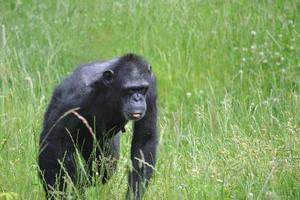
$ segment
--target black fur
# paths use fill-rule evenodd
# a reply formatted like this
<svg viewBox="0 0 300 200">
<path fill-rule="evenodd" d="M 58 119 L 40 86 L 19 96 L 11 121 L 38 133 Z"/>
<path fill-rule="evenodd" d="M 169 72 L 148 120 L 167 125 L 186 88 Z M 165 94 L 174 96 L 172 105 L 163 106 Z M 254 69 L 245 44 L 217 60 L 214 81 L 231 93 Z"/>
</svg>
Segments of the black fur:
<svg viewBox="0 0 300 200">
<path fill-rule="evenodd" d="M 48 200 L 53 198 L 52 190 L 65 191 L 67 182 L 64 177 L 70 177 L 75 185 L 79 182 L 74 155 L 76 149 L 81 153 L 86 162 L 92 181 L 95 174 L 92 169 L 92 163 L 96 162 L 100 173 L 102 169 L 102 181 L 106 182 L 115 169 L 120 151 L 120 130 L 124 131 L 124 127 L 129 120 L 134 120 L 133 135 L 131 147 L 131 157 L 133 169 L 129 173 L 127 199 L 140 199 L 152 175 L 156 159 L 157 133 L 156 129 L 157 115 L 156 101 L 157 97 L 155 77 L 149 64 L 139 56 L 132 54 L 128 54 L 122 57 L 108 61 L 88 64 L 80 66 L 55 89 L 53 96 L 44 118 L 44 124 L 40 139 L 39 164 L 41 174 Z"/>
</svg>

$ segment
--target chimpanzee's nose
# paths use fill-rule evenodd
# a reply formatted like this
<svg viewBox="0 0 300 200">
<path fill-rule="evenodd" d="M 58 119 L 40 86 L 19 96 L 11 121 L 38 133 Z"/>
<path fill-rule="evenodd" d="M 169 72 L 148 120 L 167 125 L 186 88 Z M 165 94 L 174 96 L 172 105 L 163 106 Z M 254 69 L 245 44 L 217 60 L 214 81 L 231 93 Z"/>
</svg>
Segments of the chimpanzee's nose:
<svg viewBox="0 0 300 200">
<path fill-rule="evenodd" d="M 136 102 L 141 102 L 142 100 L 142 95 L 140 94 L 134 94 L 132 98 L 133 101 Z"/>
</svg>

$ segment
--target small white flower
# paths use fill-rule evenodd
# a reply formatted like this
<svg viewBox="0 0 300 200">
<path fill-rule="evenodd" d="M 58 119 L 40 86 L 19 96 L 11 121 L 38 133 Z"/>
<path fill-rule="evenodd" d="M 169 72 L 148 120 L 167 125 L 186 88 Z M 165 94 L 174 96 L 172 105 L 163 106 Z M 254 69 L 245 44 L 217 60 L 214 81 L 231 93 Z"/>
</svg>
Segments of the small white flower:
<svg viewBox="0 0 300 200">
<path fill-rule="evenodd" d="M 260 57 L 261 56 L 264 56 L 264 52 L 260 51 L 262 52 L 259 52 Z"/>
<path fill-rule="evenodd" d="M 249 192 L 247 195 L 247 199 L 251 200 L 251 199 L 255 198 L 254 197 L 253 193 Z"/>
<path fill-rule="evenodd" d="M 217 182 L 222 183 L 223 183 L 223 180 L 219 179 L 217 179 Z"/>
<path fill-rule="evenodd" d="M 192 96 L 192 93 L 191 92 L 187 92 L 186 95 L 188 98 Z"/>
<path fill-rule="evenodd" d="M 257 34 L 255 30 L 252 30 L 251 33 L 252 36 L 256 36 L 256 34 Z"/>
<path fill-rule="evenodd" d="M 245 52 L 249 50 L 245 47 L 243 47 L 242 50 L 243 51 Z"/>
<path fill-rule="evenodd" d="M 241 68 L 239 71 L 239 74 L 243 74 L 243 70 Z"/>
<path fill-rule="evenodd" d="M 242 59 L 243 62 L 246 62 L 246 58 L 244 56 Z"/>
<path fill-rule="evenodd" d="M 251 45 L 251 49 L 254 50 L 256 50 L 256 45 L 254 44 L 255 45 Z"/>
<path fill-rule="evenodd" d="M 294 50 L 296 48 L 294 46 L 290 46 L 290 50 Z"/>
</svg>

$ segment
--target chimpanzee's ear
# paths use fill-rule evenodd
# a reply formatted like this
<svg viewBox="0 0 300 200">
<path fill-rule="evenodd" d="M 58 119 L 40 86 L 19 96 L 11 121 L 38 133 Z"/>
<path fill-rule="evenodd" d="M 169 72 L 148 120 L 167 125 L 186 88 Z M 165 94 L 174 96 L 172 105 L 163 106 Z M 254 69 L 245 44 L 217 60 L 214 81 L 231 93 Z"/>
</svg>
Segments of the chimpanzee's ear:
<svg viewBox="0 0 300 200">
<path fill-rule="evenodd" d="M 105 85 L 109 85 L 108 84 L 112 83 L 114 77 L 114 73 L 113 70 L 109 69 L 108 69 L 104 71 L 103 74 L 103 81 Z"/>
<path fill-rule="evenodd" d="M 147 69 L 150 73 L 152 71 L 152 67 L 149 63 L 147 66 Z"/>
</svg>

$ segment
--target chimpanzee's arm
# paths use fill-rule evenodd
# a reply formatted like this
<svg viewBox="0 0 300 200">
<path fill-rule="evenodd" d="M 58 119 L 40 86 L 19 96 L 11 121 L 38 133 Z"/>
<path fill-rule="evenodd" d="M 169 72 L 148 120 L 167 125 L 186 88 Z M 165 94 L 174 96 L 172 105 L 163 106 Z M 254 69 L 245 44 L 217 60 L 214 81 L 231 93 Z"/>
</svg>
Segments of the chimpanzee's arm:
<svg viewBox="0 0 300 200">
<path fill-rule="evenodd" d="M 132 169 L 129 175 L 129 186 L 126 199 L 141 199 L 144 192 L 152 175 L 153 171 L 156 161 L 157 133 L 157 126 L 156 128 L 157 118 L 156 95 L 147 99 L 147 108 L 146 115 L 139 121 L 135 122 L 134 127 L 134 132 L 132 142 L 131 151 Z"/>
</svg>

